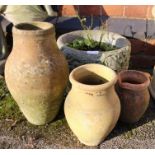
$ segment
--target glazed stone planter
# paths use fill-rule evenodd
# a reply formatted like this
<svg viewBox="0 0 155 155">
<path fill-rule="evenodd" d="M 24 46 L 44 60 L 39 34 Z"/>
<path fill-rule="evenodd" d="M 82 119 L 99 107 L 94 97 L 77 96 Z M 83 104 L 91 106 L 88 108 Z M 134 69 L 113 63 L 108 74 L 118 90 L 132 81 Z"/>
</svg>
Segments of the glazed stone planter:
<svg viewBox="0 0 155 155">
<path fill-rule="evenodd" d="M 130 58 L 131 46 L 130 42 L 124 37 L 118 34 L 110 32 L 98 30 L 90 30 L 90 34 L 95 41 L 99 41 L 102 33 L 104 33 L 104 35 L 102 41 L 103 42 L 109 43 L 118 47 L 118 49 L 110 51 L 105 52 L 99 51 L 83 51 L 74 49 L 67 46 L 67 44 L 71 42 L 75 39 L 83 37 L 83 38 L 87 38 L 87 34 L 85 30 L 77 30 L 79 31 L 75 31 L 61 35 L 58 39 L 57 42 L 57 44 L 60 50 L 65 54 L 69 64 L 71 70 L 74 68 L 83 64 L 92 63 L 97 63 L 102 64 L 116 71 L 120 71 L 124 69 L 128 69 L 129 63 Z"/>
<path fill-rule="evenodd" d="M 96 146 L 102 142 L 114 128 L 118 120 L 120 113 L 120 102 L 118 97 L 115 91 L 114 86 L 117 80 L 117 76 L 115 72 L 111 69 L 103 65 L 97 64 L 87 64 L 76 68 L 72 71 L 69 77 L 72 86 L 71 90 L 67 96 L 65 102 L 64 110 L 67 121 L 70 127 L 73 132 L 83 144 L 90 146 Z"/>
<path fill-rule="evenodd" d="M 17 103 L 20 109 L 23 113 L 29 122 L 36 125 L 43 125 L 53 120 L 58 112 L 61 103 L 63 98 L 64 91 L 68 81 L 68 69 L 67 62 L 63 54 L 58 49 L 55 38 L 55 32 L 54 27 L 52 24 L 44 22 L 31 22 L 29 23 L 24 23 L 18 24 L 13 27 L 13 49 L 6 62 L 5 69 L 5 78 L 7 86 L 11 94 Z"/>
<path fill-rule="evenodd" d="M 149 87 L 150 92 L 154 100 L 155 100 L 155 67 L 154 65 L 153 75 L 150 86 Z"/>
<path fill-rule="evenodd" d="M 149 94 L 148 87 L 150 83 L 149 77 L 143 72 L 133 70 L 130 70 L 126 71 L 121 71 L 118 75 L 117 91 L 121 102 L 121 112 L 120 119 L 122 122 L 129 123 L 134 123 L 140 120 L 141 116 L 142 117 L 146 110 L 149 104 L 150 95 Z"/>
</svg>

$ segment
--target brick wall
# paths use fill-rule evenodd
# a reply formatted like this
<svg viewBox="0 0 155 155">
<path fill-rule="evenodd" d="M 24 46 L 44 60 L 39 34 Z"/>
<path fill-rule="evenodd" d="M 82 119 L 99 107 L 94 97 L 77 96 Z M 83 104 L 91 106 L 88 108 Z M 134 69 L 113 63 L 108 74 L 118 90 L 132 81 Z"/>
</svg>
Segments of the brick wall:
<svg viewBox="0 0 155 155">
<path fill-rule="evenodd" d="M 82 16 L 86 16 L 88 19 L 92 14 L 95 18 L 96 17 L 94 21 L 95 25 L 93 27 L 98 26 L 101 24 L 98 19 L 102 17 L 103 21 L 107 20 L 109 31 L 112 31 L 118 33 L 127 37 L 130 39 L 132 46 L 132 56 L 133 66 L 139 68 L 137 67 L 142 67 L 146 68 L 149 67 L 153 67 L 155 63 L 155 22 L 154 18 L 152 14 L 152 10 L 154 6 L 150 5 L 137 5 L 139 6 L 133 5 L 80 5 L 62 5 L 64 6 L 59 6 L 59 16 L 62 17 L 70 18 L 70 19 L 75 17 L 77 13 Z M 69 24 L 68 23 L 70 22 L 66 22 L 66 27 L 70 27 L 73 31 L 75 27 L 75 29 L 79 29 L 78 26 L 79 23 L 74 21 Z M 62 29 L 65 28 L 65 25 L 63 25 Z"/>
<path fill-rule="evenodd" d="M 72 16 L 76 15 L 76 10 L 78 11 L 79 15 L 85 15 L 85 16 L 93 14 L 94 16 L 101 15 L 117 17 L 132 18 L 149 18 L 147 19 L 153 18 L 152 13 L 152 7 L 154 6 L 148 5 L 137 5 L 139 6 L 132 5 L 128 6 L 122 5 L 102 5 L 92 5 L 94 6 L 88 5 L 63 5 L 59 11 L 59 15 L 60 14 L 64 16 Z"/>
</svg>

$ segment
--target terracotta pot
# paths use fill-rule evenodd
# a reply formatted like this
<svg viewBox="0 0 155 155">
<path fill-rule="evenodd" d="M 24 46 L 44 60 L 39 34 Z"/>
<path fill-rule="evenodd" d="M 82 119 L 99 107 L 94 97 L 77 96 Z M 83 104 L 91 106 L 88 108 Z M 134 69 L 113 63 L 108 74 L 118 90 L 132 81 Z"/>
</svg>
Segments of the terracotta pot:
<svg viewBox="0 0 155 155">
<path fill-rule="evenodd" d="M 150 89 L 150 92 L 154 100 L 155 100 L 155 67 L 154 65 L 153 75 L 149 89 Z"/>
<path fill-rule="evenodd" d="M 67 63 L 62 53 L 58 49 L 56 44 L 54 27 L 52 24 L 44 22 L 31 22 L 29 23 L 24 23 L 18 24 L 13 27 L 13 49 L 7 60 L 5 68 L 5 77 L 8 88 L 13 97 L 19 106 L 21 110 L 27 119 L 30 123 L 38 125 L 42 125 L 49 122 L 53 120 L 58 112 L 61 103 L 63 98 L 63 94 L 68 80 L 68 70 Z"/>
<path fill-rule="evenodd" d="M 117 81 L 117 77 L 115 72 L 109 68 L 99 64 L 86 64 L 88 65 L 83 65 L 73 70 L 70 75 L 70 81 L 72 84 L 72 88 L 67 97 L 65 101 L 65 105 L 64 109 L 66 118 L 69 125 L 71 129 L 78 138 L 83 144 L 91 146 L 95 146 L 105 139 L 115 126 L 119 117 L 120 113 L 120 102 L 118 97 L 114 89 L 114 85 Z"/>
<path fill-rule="evenodd" d="M 78 30 L 76 31 L 70 32 L 62 35 L 58 38 L 57 43 L 57 44 L 59 48 L 65 55 L 69 63 L 70 68 L 71 70 L 76 67 L 84 64 L 91 63 L 97 63 L 102 64 L 116 71 L 120 71 L 126 69 L 128 69 L 129 65 L 130 56 L 131 50 L 131 45 L 127 38 L 124 37 L 116 33 L 99 30 L 90 30 L 89 33 L 93 40 L 98 41 L 100 41 L 102 35 L 103 35 L 102 42 L 105 42 L 116 46 L 118 49 L 104 52 L 102 51 L 87 51 L 79 50 L 72 48 L 68 47 L 67 44 L 78 38 L 82 38 L 80 37 L 87 38 L 88 36 L 87 31 L 83 30 Z"/>
<path fill-rule="evenodd" d="M 138 121 L 142 117 L 146 110 L 149 104 L 150 95 L 149 94 L 148 88 L 150 81 L 148 76 L 144 73 L 139 71 L 131 70 L 121 71 L 118 75 L 117 91 L 121 102 L 121 111 L 120 120 L 127 123 L 134 123 Z"/>
</svg>

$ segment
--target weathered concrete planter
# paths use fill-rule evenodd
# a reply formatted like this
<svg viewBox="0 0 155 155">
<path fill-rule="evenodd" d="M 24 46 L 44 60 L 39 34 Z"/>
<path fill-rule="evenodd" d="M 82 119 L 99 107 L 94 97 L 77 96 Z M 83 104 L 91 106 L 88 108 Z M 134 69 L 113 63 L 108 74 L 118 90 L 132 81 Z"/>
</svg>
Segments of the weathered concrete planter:
<svg viewBox="0 0 155 155">
<path fill-rule="evenodd" d="M 118 120 L 120 113 L 120 102 L 118 97 L 115 91 L 114 86 L 117 80 L 117 76 L 115 72 L 111 69 L 103 65 L 97 64 L 88 64 L 75 68 L 71 73 L 69 77 L 72 84 L 72 88 L 67 97 L 66 97 L 64 109 L 66 118 L 69 125 L 72 130 L 81 142 L 89 146 L 95 146 L 101 143 L 114 128 Z"/>
<path fill-rule="evenodd" d="M 150 83 L 150 80 L 147 74 L 146 73 L 134 70 L 129 70 L 125 71 L 121 71 L 119 74 L 118 72 L 118 85 L 117 90 L 121 103 L 121 111 L 120 120 L 127 123 L 134 123 L 140 120 L 141 116 L 142 117 L 146 110 L 149 104 L 150 95 L 149 94 L 148 87 Z"/>
<path fill-rule="evenodd" d="M 56 44 L 54 27 L 52 24 L 44 22 L 31 22 L 29 23 L 24 23 L 18 24 L 13 27 L 13 38 L 14 40 L 13 45 L 13 49 L 6 62 L 5 69 L 5 77 L 6 83 L 11 94 L 17 103 L 23 113 L 29 122 L 36 125 L 42 125 L 47 123 L 53 120 L 58 112 L 61 103 L 63 98 L 64 91 L 68 81 L 68 68 L 67 63 L 63 54 L 58 49 Z"/>
<path fill-rule="evenodd" d="M 108 67 L 116 71 L 119 71 L 124 69 L 128 69 L 129 63 L 130 58 L 131 46 L 130 42 L 124 37 L 118 34 L 110 32 L 104 31 L 104 35 L 102 41 L 105 42 L 113 44 L 111 45 L 115 45 L 119 48 L 116 50 L 104 52 L 98 51 L 83 51 L 74 49 L 67 46 L 67 44 L 73 41 L 74 39 L 82 37 L 86 38 L 88 36 L 87 35 L 86 31 L 82 30 L 77 30 L 79 31 L 75 31 L 61 35 L 58 39 L 57 42 L 57 44 L 59 48 L 66 56 L 69 63 L 71 69 L 72 69 L 80 65 L 88 63 L 98 63 L 103 64 Z M 91 30 L 90 33 L 93 39 L 99 42 L 102 31 L 100 30 Z"/>
<path fill-rule="evenodd" d="M 153 75 L 150 86 L 149 85 L 150 92 L 153 98 L 155 99 L 155 67 L 154 65 Z"/>
</svg>

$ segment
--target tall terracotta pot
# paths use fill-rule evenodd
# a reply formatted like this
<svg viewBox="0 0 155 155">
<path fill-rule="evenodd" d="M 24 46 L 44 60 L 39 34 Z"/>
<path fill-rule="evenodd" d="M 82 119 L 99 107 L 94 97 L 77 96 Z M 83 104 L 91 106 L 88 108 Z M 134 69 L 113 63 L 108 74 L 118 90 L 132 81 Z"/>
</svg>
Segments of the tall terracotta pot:
<svg viewBox="0 0 155 155">
<path fill-rule="evenodd" d="M 154 67 L 153 74 L 151 82 L 150 87 L 149 86 L 150 92 L 155 101 L 155 65 Z"/>
<path fill-rule="evenodd" d="M 116 83 L 117 79 L 116 73 L 108 67 L 98 64 L 86 64 L 88 65 L 83 65 L 77 68 L 72 71 L 69 77 L 72 84 L 72 88 L 67 97 L 65 101 L 65 105 L 64 109 L 66 118 L 69 125 L 72 130 L 81 142 L 87 145 L 91 146 L 95 146 L 105 139 L 115 126 L 120 114 L 120 102 L 118 97 L 114 89 L 114 84 Z"/>
<path fill-rule="evenodd" d="M 68 70 L 67 63 L 62 53 L 58 49 L 55 38 L 55 32 L 54 27 L 52 24 L 44 22 L 32 22 L 28 23 L 24 23 L 18 24 L 13 27 L 13 49 L 7 60 L 5 68 L 5 77 L 6 83 L 10 92 L 15 100 L 19 106 L 21 110 L 29 122 L 36 125 L 42 125 L 49 122 L 53 120 L 58 112 L 61 103 L 63 98 L 63 94 L 68 80 Z"/>
<path fill-rule="evenodd" d="M 125 71 L 121 71 L 118 75 L 117 91 L 121 102 L 121 111 L 120 120 L 127 123 L 134 123 L 140 120 L 141 116 L 142 117 L 146 110 L 149 104 L 150 95 L 149 94 L 148 88 L 150 81 L 148 76 L 144 73 L 139 71 L 131 70 L 127 70 Z"/>
</svg>

